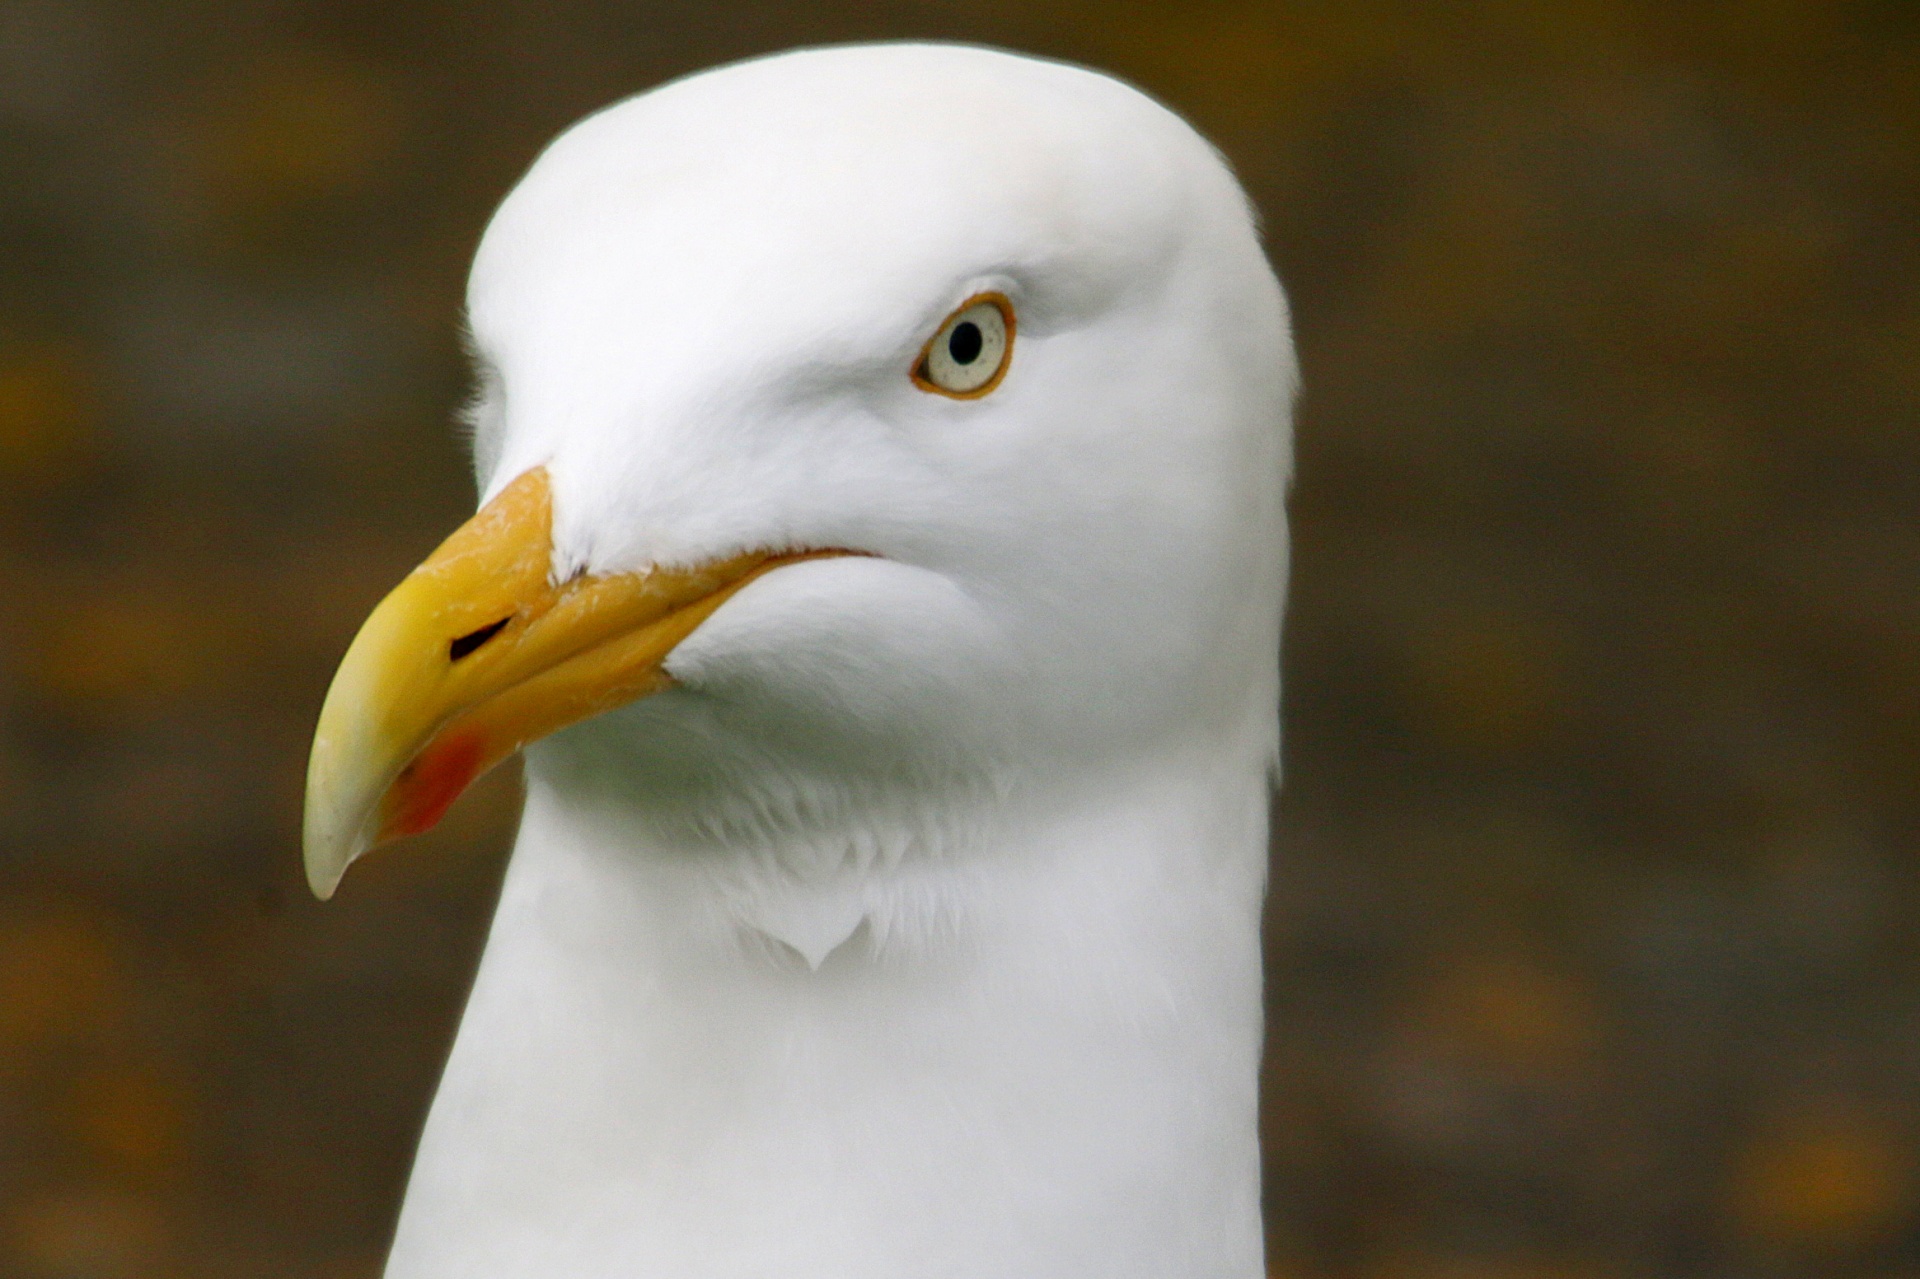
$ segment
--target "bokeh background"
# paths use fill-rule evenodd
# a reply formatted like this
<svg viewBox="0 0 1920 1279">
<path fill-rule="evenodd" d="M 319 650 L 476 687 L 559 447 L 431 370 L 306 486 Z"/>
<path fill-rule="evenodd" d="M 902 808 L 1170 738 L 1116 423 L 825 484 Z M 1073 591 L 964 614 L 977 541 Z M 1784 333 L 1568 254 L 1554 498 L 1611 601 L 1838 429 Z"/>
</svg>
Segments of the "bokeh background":
<svg viewBox="0 0 1920 1279">
<path fill-rule="evenodd" d="M 1271 1039 L 1264 1120 L 1274 1274 L 1291 1279 L 1581 1279 L 1617 1276 L 1920 1276 L 1920 7 L 1907 0 L 1514 0 L 1510 3 L 785 0 L 0 0 L 0 1277 L 372 1279 L 496 889 L 518 796 L 512 775 L 488 783 L 410 855 L 372 859 L 324 909 L 302 887 L 296 837 L 306 741 L 330 671 L 364 612 L 472 503 L 451 416 L 465 385 L 456 337 L 464 267 L 489 211 L 550 135 L 587 110 L 690 69 L 799 43 L 909 35 L 978 39 L 1109 67 L 1165 98 L 1221 143 L 1264 209 L 1270 250 L 1293 294 L 1305 376 L 1287 673 L 1287 760 L 1270 920 Z"/>
</svg>

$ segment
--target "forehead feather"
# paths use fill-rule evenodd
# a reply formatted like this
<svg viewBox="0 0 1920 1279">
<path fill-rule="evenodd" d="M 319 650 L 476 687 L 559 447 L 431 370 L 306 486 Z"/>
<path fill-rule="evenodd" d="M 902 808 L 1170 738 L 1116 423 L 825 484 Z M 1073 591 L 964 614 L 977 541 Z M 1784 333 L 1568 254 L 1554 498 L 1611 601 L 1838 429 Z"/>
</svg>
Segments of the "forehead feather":
<svg viewBox="0 0 1920 1279">
<path fill-rule="evenodd" d="M 778 349 L 781 326 L 802 320 L 815 347 L 837 335 L 851 352 L 920 322 L 973 277 L 1002 274 L 1053 282 L 1059 297 L 1037 300 L 1069 311 L 1086 307 L 1169 257 L 1195 197 L 1238 198 L 1212 151 L 1170 112 L 1114 80 L 1076 68 L 965 47 L 895 45 L 804 51 L 707 72 L 614 105 L 568 130 L 542 156 L 497 213 L 477 256 L 469 294 L 474 326 L 483 349 L 544 364 L 536 349 L 592 360 L 601 341 L 630 339 L 668 317 L 680 342 L 726 335 L 729 346 Z"/>
</svg>

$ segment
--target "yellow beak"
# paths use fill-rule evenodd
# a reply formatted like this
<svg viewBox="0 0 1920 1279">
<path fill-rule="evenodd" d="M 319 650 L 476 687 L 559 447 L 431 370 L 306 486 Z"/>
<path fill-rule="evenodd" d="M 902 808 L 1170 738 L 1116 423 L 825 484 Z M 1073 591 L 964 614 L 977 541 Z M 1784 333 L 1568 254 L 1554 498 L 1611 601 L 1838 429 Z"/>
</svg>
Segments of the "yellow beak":
<svg viewBox="0 0 1920 1279">
<path fill-rule="evenodd" d="M 571 724 L 670 686 L 662 665 L 672 650 L 741 587 L 774 567 L 839 551 L 790 554 L 749 553 L 695 568 L 551 580 L 551 493 L 544 467 L 522 474 L 449 538 L 378 605 L 354 639 L 332 683 L 319 718 L 308 771 L 304 832 L 306 872 L 315 895 L 328 899 L 351 861 L 374 846 L 432 828 L 470 783 L 525 745 Z"/>
</svg>

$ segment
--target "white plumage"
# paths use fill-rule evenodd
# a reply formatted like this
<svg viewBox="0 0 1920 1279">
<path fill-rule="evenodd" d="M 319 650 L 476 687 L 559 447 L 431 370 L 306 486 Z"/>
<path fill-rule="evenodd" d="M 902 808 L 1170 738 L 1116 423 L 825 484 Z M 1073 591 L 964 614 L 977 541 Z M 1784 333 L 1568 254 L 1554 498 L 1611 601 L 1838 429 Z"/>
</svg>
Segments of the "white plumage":
<svg viewBox="0 0 1920 1279">
<path fill-rule="evenodd" d="M 535 466 L 551 476 L 553 579 L 696 564 L 755 549 L 845 548 L 863 555 L 789 564 L 752 581 L 671 653 L 676 687 L 566 729 L 529 750 L 527 810 L 480 972 L 421 1144 L 388 1270 L 389 1279 L 1159 1279 L 1262 1274 L 1255 1113 L 1261 1020 L 1258 930 L 1276 716 L 1293 362 L 1284 305 L 1240 191 L 1215 153 L 1180 120 L 1129 87 L 1081 69 L 977 49 L 903 44 L 796 52 L 699 75 L 611 107 L 562 135 L 503 204 L 478 250 L 469 302 L 485 392 L 475 412 L 476 469 L 489 498 Z M 908 374 L 945 315 L 982 293 L 1005 297 L 1018 324 L 1004 381 L 979 399 L 930 394 Z"/>
</svg>

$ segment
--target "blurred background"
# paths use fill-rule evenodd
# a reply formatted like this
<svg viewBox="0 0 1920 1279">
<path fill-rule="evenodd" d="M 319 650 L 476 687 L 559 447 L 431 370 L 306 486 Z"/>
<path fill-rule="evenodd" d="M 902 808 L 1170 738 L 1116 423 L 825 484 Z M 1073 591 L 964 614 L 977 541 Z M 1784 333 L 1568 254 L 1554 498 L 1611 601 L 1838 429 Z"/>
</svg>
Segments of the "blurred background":
<svg viewBox="0 0 1920 1279">
<path fill-rule="evenodd" d="M 451 415 L 466 385 L 456 338 L 465 266 L 488 213 L 549 136 L 589 109 L 703 65 L 800 43 L 901 36 L 970 38 L 1087 62 L 1131 78 L 1184 112 L 1226 150 L 1264 210 L 1270 250 L 1292 292 L 1305 373 L 1287 676 L 1287 775 L 1275 844 L 1265 1141 L 1273 1274 L 1288 1279 L 1578 1279 L 1639 1276 L 1920 1276 L 1920 177 L 1920 7 L 1907 0 L 1514 0 L 1510 4 L 791 0 L 0 0 L 0 1277 L 373 1279 L 495 892 L 519 797 L 511 774 L 487 783 L 410 854 L 368 861 L 324 909 L 303 888 L 296 836 L 307 738 L 331 669 L 369 606 L 472 507 Z"/>
</svg>

